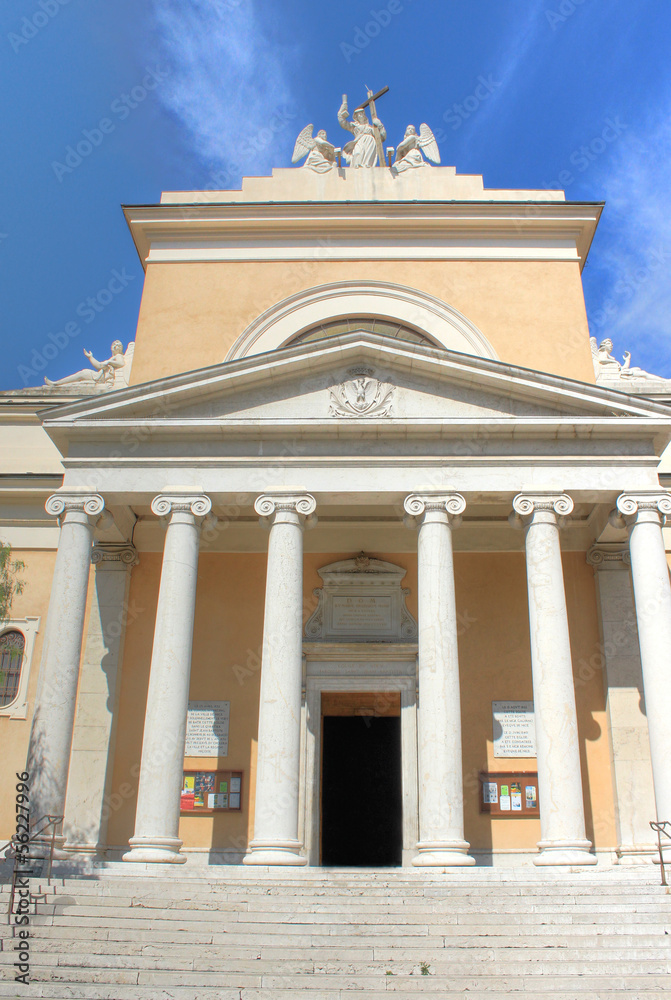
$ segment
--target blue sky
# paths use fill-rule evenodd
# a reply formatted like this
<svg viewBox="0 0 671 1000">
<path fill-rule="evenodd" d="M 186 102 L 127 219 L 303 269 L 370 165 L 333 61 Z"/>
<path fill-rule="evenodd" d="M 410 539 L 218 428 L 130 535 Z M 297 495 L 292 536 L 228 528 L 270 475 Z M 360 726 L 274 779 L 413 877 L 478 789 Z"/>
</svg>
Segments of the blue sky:
<svg viewBox="0 0 671 1000">
<path fill-rule="evenodd" d="M 392 88 L 378 106 L 392 145 L 400 139 L 408 122 L 427 121 L 439 136 L 442 162 L 464 173 L 483 173 L 486 188 L 563 188 L 572 200 L 605 200 L 607 204 L 583 279 L 592 334 L 613 337 L 617 356 L 630 349 L 632 363 L 671 378 L 671 59 L 671 2 L 662 0 L 340 0 L 335 4 L 287 0 L 10 0 L 0 10 L 0 83 L 3 95 L 2 199 L 0 208 L 1 388 L 19 388 L 84 367 L 83 347 L 104 359 L 113 339 L 134 339 L 143 273 L 119 205 L 158 202 L 162 190 L 239 185 L 242 174 L 268 174 L 273 166 L 289 166 L 295 137 L 306 122 L 337 132 L 335 115 L 343 92 L 350 94 L 350 107 L 365 94 L 364 86 Z M 84 141 L 85 156 L 67 152 Z"/>
</svg>

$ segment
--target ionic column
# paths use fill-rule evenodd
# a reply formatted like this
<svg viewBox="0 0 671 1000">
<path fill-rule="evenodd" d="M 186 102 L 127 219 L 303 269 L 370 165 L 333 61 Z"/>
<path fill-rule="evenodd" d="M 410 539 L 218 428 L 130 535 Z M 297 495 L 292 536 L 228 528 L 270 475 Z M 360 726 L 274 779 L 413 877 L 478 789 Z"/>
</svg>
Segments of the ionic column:
<svg viewBox="0 0 671 1000">
<path fill-rule="evenodd" d="M 105 501 L 97 494 L 62 493 L 51 496 L 45 506 L 47 513 L 58 517 L 61 529 L 56 559 L 26 768 L 30 776 L 31 788 L 31 823 L 36 824 L 46 815 L 63 816 L 69 770 L 90 565 L 93 528 L 103 511 Z M 37 845 L 36 856 L 48 850 L 51 834 L 50 828 Z M 59 831 L 56 842 L 59 852 L 65 840 Z"/>
<path fill-rule="evenodd" d="M 572 511 L 574 502 L 567 494 L 518 494 L 513 501 L 513 523 L 525 528 L 531 655 L 537 748 L 541 830 L 540 853 L 534 860 L 535 865 L 575 865 L 596 864 L 597 857 L 589 852 L 592 843 L 586 839 L 575 695 L 559 536 L 560 519 Z"/>
<path fill-rule="evenodd" d="M 267 569 L 260 695 L 254 834 L 244 864 L 273 865 L 305 865 L 307 860 L 300 853 L 302 845 L 298 838 L 299 756 L 302 673 L 303 549 L 303 529 L 317 522 L 314 516 L 316 501 L 311 495 L 279 491 L 257 498 L 254 509 L 270 527 Z"/>
<path fill-rule="evenodd" d="M 460 494 L 426 494 L 409 495 L 404 502 L 408 526 L 418 526 L 418 595 L 419 699 L 418 718 L 419 824 L 420 838 L 413 866 L 461 866 L 474 864 L 476 860 L 468 855 L 469 844 L 464 839 L 460 685 L 459 678 L 456 607 L 451 532 L 458 524 L 467 502 Z"/>
<path fill-rule="evenodd" d="M 616 501 L 617 513 L 628 529 L 632 577 L 637 620 L 657 815 L 659 821 L 671 821 L 671 589 L 662 528 L 665 518 L 671 514 L 671 494 L 658 491 L 623 494 Z"/>
<path fill-rule="evenodd" d="M 164 549 L 146 709 L 134 836 L 129 841 L 131 849 L 122 860 L 133 862 L 184 863 L 187 857 L 179 853 L 182 843 L 178 835 L 194 621 L 200 532 L 203 521 L 211 509 L 210 497 L 181 491 L 155 497 L 151 505 L 154 515 L 169 516 Z"/>
</svg>

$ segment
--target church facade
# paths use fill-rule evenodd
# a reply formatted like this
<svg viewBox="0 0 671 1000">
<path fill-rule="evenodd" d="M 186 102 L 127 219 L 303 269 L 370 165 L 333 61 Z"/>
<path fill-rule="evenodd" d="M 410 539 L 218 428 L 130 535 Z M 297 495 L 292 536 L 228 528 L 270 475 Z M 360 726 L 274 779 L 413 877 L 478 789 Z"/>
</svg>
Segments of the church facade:
<svg viewBox="0 0 671 1000">
<path fill-rule="evenodd" d="M 1 791 L 0 835 L 13 831 L 14 771 L 30 771 L 32 819 L 57 816 L 58 856 L 89 862 L 327 866 L 599 865 L 650 863 L 656 851 L 649 821 L 671 819 L 671 600 L 663 528 L 671 500 L 660 482 L 659 459 L 671 438 L 671 412 L 637 369 L 628 375 L 605 346 L 591 351 L 580 277 L 602 206 L 568 202 L 560 192 L 486 190 L 480 178 L 423 163 L 419 136 L 406 133 L 408 167 L 342 164 L 324 138 L 308 166 L 244 180 L 240 191 L 165 193 L 159 205 L 127 207 L 126 218 L 147 273 L 133 353 L 116 344 L 110 361 L 44 388 L 0 394 L 3 441 L 0 535 L 25 564 L 25 588 L 2 627 L 4 692 L 0 723 L 7 767 Z M 374 135 L 367 134 L 366 157 L 375 163 Z"/>
</svg>

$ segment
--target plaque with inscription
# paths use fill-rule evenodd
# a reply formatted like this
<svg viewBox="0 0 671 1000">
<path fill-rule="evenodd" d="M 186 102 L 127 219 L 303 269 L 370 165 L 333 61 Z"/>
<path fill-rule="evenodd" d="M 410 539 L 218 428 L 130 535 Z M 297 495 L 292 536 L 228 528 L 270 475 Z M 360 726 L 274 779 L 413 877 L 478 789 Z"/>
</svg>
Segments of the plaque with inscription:
<svg viewBox="0 0 671 1000">
<path fill-rule="evenodd" d="M 188 706 L 185 752 L 185 757 L 225 757 L 228 753 L 228 743 L 230 712 L 230 701 L 190 701 Z"/>
<path fill-rule="evenodd" d="M 494 757 L 501 758 L 531 758 L 537 756 L 535 730 L 534 709 L 532 701 L 492 701 Z"/>
<path fill-rule="evenodd" d="M 392 629 L 392 602 L 389 596 L 354 595 L 350 596 L 334 596 L 332 602 L 332 628 L 334 633 L 381 634 L 389 633 Z"/>
</svg>

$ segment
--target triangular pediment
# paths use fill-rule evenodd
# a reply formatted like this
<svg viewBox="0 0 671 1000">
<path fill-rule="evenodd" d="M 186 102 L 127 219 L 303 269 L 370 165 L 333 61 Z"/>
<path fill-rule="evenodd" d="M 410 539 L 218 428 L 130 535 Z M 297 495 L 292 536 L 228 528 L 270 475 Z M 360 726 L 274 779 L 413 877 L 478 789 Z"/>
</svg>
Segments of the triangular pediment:
<svg viewBox="0 0 671 1000">
<path fill-rule="evenodd" d="M 624 393 L 464 354 L 393 340 L 363 331 L 317 343 L 309 343 L 139 385 L 94 399 L 82 400 L 44 413 L 44 425 L 55 441 L 85 432 L 95 437 L 106 429 L 117 434 L 120 427 L 142 425 L 150 436 L 179 433 L 193 436 L 222 431 L 253 433 L 255 429 L 292 427 L 292 432 L 331 433 L 336 425 L 339 434 L 380 432 L 380 426 L 391 429 L 440 427 L 443 434 L 466 423 L 503 428 L 515 425 L 546 425 L 610 421 L 615 418 L 657 423 L 661 428 L 668 426 L 671 411 L 663 405 L 630 398 Z"/>
</svg>

